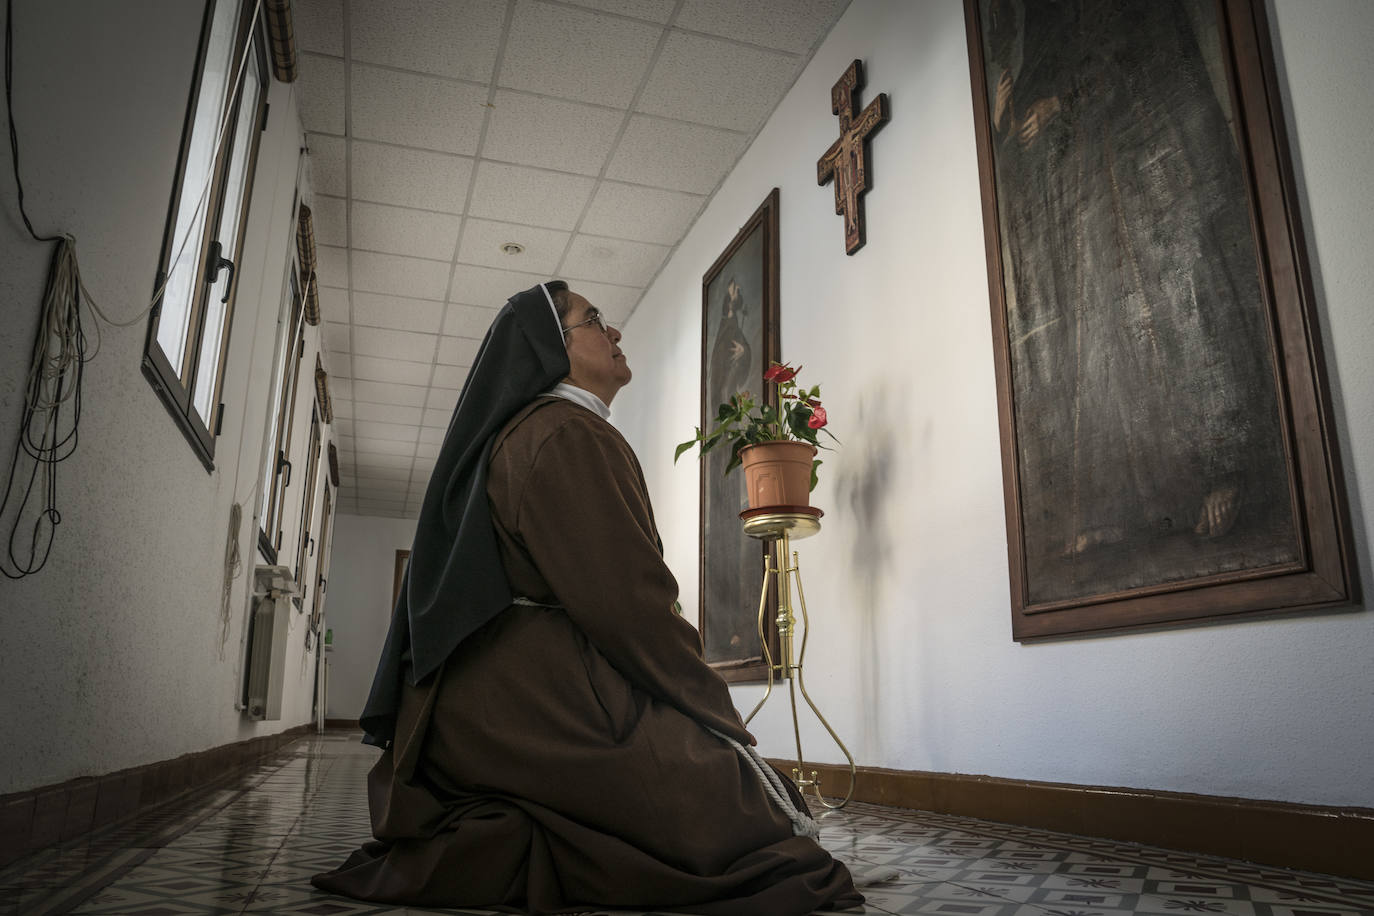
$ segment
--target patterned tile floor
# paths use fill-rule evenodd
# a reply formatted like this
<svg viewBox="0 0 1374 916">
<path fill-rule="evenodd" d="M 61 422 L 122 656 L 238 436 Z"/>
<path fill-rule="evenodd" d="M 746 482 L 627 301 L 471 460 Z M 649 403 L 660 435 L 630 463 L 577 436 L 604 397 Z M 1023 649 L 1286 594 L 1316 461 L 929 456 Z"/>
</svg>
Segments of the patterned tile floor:
<svg viewBox="0 0 1374 916">
<path fill-rule="evenodd" d="M 255 771 L 213 787 L 190 799 L 74 842 L 44 850 L 0 870 L 0 916 L 71 913 L 134 916 L 265 913 L 351 916 L 355 914 L 484 913 L 489 911 L 398 908 L 366 904 L 317 892 L 308 884 L 309 875 L 336 865 L 369 834 L 363 779 L 377 752 L 358 743 L 358 735 L 334 732 L 296 742 Z M 849 866 L 868 899 L 862 914 L 943 914 L 947 916 L 1119 916 L 1123 914 L 1225 914 L 1231 916 L 1349 916 L 1374 913 L 1374 884 L 954 817 L 853 803 L 822 816 L 822 843 Z"/>
</svg>

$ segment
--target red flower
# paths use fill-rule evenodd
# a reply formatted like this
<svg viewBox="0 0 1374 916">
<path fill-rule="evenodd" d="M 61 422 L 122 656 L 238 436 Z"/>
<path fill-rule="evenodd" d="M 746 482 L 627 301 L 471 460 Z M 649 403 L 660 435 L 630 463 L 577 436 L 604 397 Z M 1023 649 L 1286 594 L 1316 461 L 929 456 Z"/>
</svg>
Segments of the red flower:
<svg viewBox="0 0 1374 916">
<path fill-rule="evenodd" d="M 781 384 L 793 380 L 800 370 L 800 367 L 793 369 L 781 364 L 773 364 L 764 374 L 764 381 Z"/>
<path fill-rule="evenodd" d="M 825 408 L 817 405 L 808 421 L 808 426 L 812 429 L 819 429 L 825 426 L 828 422 Z"/>
</svg>

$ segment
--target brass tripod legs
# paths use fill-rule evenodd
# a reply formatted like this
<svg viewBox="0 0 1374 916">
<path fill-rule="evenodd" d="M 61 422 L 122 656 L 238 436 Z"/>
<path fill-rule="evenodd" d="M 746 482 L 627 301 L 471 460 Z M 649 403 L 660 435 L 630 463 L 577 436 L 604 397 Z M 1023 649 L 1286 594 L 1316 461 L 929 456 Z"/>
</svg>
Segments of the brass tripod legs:
<svg viewBox="0 0 1374 916">
<path fill-rule="evenodd" d="M 809 636 L 809 621 L 800 577 L 798 554 L 790 549 L 790 538 L 784 529 L 772 542 L 770 551 L 766 559 L 757 620 L 758 632 L 767 668 L 767 685 L 763 697 L 744 720 L 747 725 L 771 696 L 775 673 L 788 680 L 790 705 L 795 743 L 797 764 L 792 770 L 795 782 L 802 793 L 811 788 L 816 800 L 825 808 L 842 808 L 854 794 L 856 769 L 852 755 L 810 697 L 805 688 L 803 670 L 807 640 Z M 802 750 L 796 699 L 798 688 L 811 710 L 846 757 L 850 774 L 848 790 L 840 802 L 832 804 L 821 795 L 819 774 L 814 770 L 806 771 Z M 775 580 L 778 588 L 775 624 L 779 637 L 780 658 L 774 661 L 765 635 L 764 624 L 767 609 L 770 578 Z M 793 662 L 793 648 L 797 621 L 793 613 L 791 594 L 793 580 L 802 616 L 803 629 L 799 653 Z M 790 553 L 791 565 L 786 563 Z"/>
</svg>

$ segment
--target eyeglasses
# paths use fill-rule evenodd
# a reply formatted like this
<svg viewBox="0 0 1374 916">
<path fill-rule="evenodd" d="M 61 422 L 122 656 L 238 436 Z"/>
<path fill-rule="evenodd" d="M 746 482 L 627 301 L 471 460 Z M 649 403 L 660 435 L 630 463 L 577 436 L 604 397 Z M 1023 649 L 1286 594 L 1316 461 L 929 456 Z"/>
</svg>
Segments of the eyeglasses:
<svg viewBox="0 0 1374 916">
<path fill-rule="evenodd" d="M 597 308 L 592 307 L 590 311 L 590 317 L 576 324 L 561 328 L 564 335 L 576 328 L 595 323 L 604 335 L 607 331 L 607 325 L 604 318 Z"/>
</svg>

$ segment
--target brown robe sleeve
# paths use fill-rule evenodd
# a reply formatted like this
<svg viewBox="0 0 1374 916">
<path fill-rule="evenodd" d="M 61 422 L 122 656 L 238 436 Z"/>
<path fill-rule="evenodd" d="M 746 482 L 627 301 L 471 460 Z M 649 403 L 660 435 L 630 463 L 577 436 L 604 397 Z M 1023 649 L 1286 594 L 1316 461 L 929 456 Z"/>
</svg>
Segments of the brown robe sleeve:
<svg viewBox="0 0 1374 916">
<path fill-rule="evenodd" d="M 519 496 L 514 532 L 566 612 L 592 643 L 628 681 L 699 722 L 745 743 L 753 743 L 733 705 L 726 682 L 704 663 L 698 631 L 671 610 L 678 595 L 677 583 L 663 559 L 646 488 L 634 453 L 613 426 L 590 413 L 568 411 L 567 418 L 544 440 L 531 465 Z"/>
</svg>

